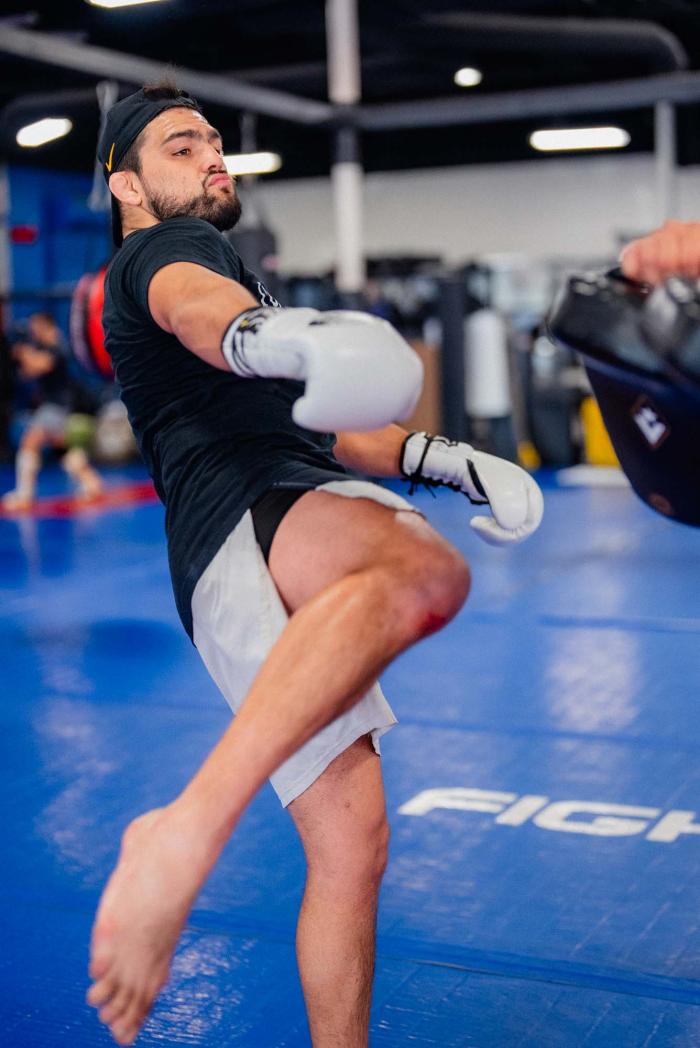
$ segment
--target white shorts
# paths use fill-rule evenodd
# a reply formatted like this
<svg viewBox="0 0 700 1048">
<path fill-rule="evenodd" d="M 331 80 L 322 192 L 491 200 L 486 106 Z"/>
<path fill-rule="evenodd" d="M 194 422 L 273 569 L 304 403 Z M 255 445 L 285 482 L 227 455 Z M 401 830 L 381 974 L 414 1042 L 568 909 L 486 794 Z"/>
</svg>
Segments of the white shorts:
<svg viewBox="0 0 700 1048">
<path fill-rule="evenodd" d="M 61 439 L 65 436 L 69 413 L 68 409 L 60 405 L 47 402 L 36 409 L 28 420 L 27 429 L 34 428 L 40 428 L 49 434 L 51 438 Z"/>
<path fill-rule="evenodd" d="M 234 712 L 240 707 L 257 673 L 289 619 L 255 536 L 251 512 L 247 511 L 199 579 L 192 598 L 193 640 L 210 674 Z M 308 788 L 336 757 L 362 736 L 370 734 L 376 751 L 380 753 L 379 738 L 398 721 L 376 682 L 362 699 L 308 741 L 271 776 L 270 780 L 284 807 Z M 373 483 L 350 479 L 323 484 L 316 489 L 352 498 L 368 498 L 397 510 L 417 511 L 400 496 Z"/>
</svg>

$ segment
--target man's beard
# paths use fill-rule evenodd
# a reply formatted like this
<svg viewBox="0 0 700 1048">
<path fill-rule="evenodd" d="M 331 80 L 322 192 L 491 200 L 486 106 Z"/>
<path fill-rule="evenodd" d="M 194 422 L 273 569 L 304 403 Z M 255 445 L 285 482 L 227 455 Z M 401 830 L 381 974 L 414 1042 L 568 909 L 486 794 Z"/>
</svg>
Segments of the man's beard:
<svg viewBox="0 0 700 1048">
<path fill-rule="evenodd" d="M 148 204 L 153 215 L 161 222 L 171 218 L 192 217 L 199 218 L 210 223 L 219 231 L 231 230 L 240 219 L 242 208 L 234 187 L 231 193 L 218 196 L 204 188 L 200 195 L 187 202 L 176 201 L 164 194 L 149 191 Z"/>
</svg>

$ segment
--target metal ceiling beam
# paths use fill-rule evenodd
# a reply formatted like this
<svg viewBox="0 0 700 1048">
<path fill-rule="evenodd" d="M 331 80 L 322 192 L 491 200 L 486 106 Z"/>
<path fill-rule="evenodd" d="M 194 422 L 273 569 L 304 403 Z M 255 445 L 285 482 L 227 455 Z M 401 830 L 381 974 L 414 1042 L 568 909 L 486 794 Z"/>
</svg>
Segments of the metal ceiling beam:
<svg viewBox="0 0 700 1048">
<path fill-rule="evenodd" d="M 572 53 L 583 53 L 588 57 L 609 56 L 631 58 L 645 58 L 654 63 L 654 71 L 661 73 L 684 69 L 689 65 L 687 53 L 676 36 L 664 27 L 649 21 L 634 19 L 619 19 L 561 18 L 495 14 L 459 12 L 427 13 L 422 16 L 424 34 L 437 25 L 453 34 L 459 32 L 464 33 L 466 46 L 477 52 L 487 47 L 541 53 L 555 53 L 560 57 Z"/>
<path fill-rule="evenodd" d="M 343 107 L 342 120 L 366 131 L 375 131 L 494 122 L 548 116 L 571 116 L 577 113 L 643 108 L 661 101 L 681 104 L 700 101 L 700 73 L 672 73 L 630 80 L 485 94 L 460 95 L 423 101 Z M 269 89 L 250 85 L 229 77 L 187 69 L 175 69 L 164 63 L 89 45 L 73 43 L 60 36 L 22 29 L 0 20 L 0 52 L 103 78 L 107 76 L 128 84 L 139 84 L 175 73 L 180 84 L 201 100 L 259 113 L 302 124 L 321 127 L 335 124 L 340 114 L 335 106 Z"/>
<path fill-rule="evenodd" d="M 327 83 L 327 63 L 324 59 L 283 65 L 239 69 L 229 74 L 246 83 L 266 83 L 298 81 L 314 82 L 325 87 Z M 387 70 L 392 71 L 399 67 L 405 67 L 406 59 L 405 55 L 393 54 L 395 55 L 377 55 L 361 58 L 362 74 L 381 72 Z"/>
<path fill-rule="evenodd" d="M 448 97 L 424 101 L 383 104 L 359 108 L 354 116 L 362 130 L 375 131 L 483 123 L 551 116 L 569 117 L 575 114 L 650 107 L 659 102 L 688 103 L 700 101 L 700 73 L 675 73 L 638 79 L 477 95 Z"/>
<path fill-rule="evenodd" d="M 102 78 L 109 77 L 124 83 L 137 85 L 176 75 L 179 86 L 189 91 L 201 101 L 216 103 L 312 126 L 323 126 L 332 119 L 334 111 L 328 104 L 263 87 L 254 87 L 232 78 L 185 68 L 174 69 L 170 64 L 81 43 L 76 43 L 61 36 L 23 29 L 7 22 L 0 22 L 0 52 Z"/>
</svg>

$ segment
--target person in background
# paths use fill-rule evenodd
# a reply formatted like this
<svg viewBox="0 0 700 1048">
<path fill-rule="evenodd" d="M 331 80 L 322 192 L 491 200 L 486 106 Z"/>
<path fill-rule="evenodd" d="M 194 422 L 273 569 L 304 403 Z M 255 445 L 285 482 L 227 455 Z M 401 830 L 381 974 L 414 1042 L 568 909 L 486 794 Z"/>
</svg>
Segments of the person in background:
<svg viewBox="0 0 700 1048">
<path fill-rule="evenodd" d="M 17 389 L 20 400 L 29 406 L 31 413 L 28 424 L 22 435 L 15 461 L 16 475 L 15 489 L 2 496 L 2 508 L 7 511 L 20 511 L 30 508 L 34 500 L 43 451 L 46 447 L 67 451 L 61 461 L 62 467 L 77 485 L 81 495 L 90 498 L 95 497 L 103 491 L 101 478 L 89 463 L 86 450 L 81 441 L 72 443 L 70 431 L 71 388 L 64 340 L 54 318 L 49 313 L 39 312 L 31 316 L 26 325 L 12 341 L 12 358 L 15 366 Z"/>
<path fill-rule="evenodd" d="M 10 442 L 10 426 L 14 388 L 14 381 L 11 352 L 9 342 L 2 327 L 0 327 L 0 463 L 8 463 L 12 461 L 13 454 Z"/>
<path fill-rule="evenodd" d="M 396 308 L 384 293 L 381 283 L 375 279 L 368 279 L 365 285 L 363 296 L 363 309 L 371 315 L 384 319 L 396 326 L 400 319 Z"/>
</svg>

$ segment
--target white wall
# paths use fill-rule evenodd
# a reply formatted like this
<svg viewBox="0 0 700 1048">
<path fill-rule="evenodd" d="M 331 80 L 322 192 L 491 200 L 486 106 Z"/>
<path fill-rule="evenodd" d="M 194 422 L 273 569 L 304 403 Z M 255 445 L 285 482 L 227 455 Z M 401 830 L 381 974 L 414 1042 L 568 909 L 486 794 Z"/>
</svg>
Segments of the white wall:
<svg viewBox="0 0 700 1048">
<path fill-rule="evenodd" d="M 653 228 L 655 221 L 654 162 L 650 155 L 592 157 L 564 160 L 542 159 L 518 163 L 369 174 L 365 184 L 365 242 L 367 255 L 402 253 L 435 254 L 454 264 L 479 254 L 521 252 L 533 256 L 601 257 L 616 252 L 618 233 L 637 234 Z M 267 182 L 259 187 L 269 220 L 279 239 L 282 272 L 309 273 L 331 268 L 333 261 L 333 229 L 329 178 Z M 678 218 L 700 218 L 700 168 L 683 168 L 678 171 Z"/>
</svg>

